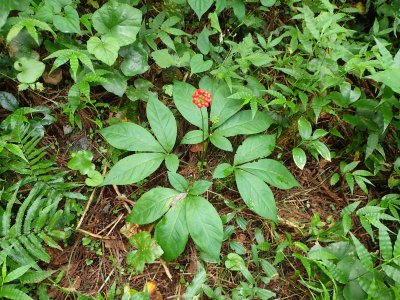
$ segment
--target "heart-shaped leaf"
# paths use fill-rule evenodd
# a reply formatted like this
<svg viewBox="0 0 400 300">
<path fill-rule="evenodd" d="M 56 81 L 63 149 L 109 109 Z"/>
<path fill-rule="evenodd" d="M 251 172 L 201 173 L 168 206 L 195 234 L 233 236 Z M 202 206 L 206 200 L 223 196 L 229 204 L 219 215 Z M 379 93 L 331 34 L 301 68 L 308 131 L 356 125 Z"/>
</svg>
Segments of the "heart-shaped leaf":
<svg viewBox="0 0 400 300">
<path fill-rule="evenodd" d="M 190 62 L 191 72 L 193 74 L 199 73 L 207 71 L 212 67 L 213 63 L 211 60 L 204 61 L 203 59 L 203 55 L 201 54 L 197 54 L 193 56 Z"/>
<path fill-rule="evenodd" d="M 59 15 L 55 15 L 53 18 L 53 23 L 55 27 L 59 30 L 64 33 L 75 33 L 80 34 L 80 22 L 78 13 L 74 7 L 68 5 L 64 7 L 64 12 L 63 16 Z"/>
<path fill-rule="evenodd" d="M 210 8 L 214 1 L 215 0 L 188 0 L 188 2 L 191 7 L 195 12 L 199 19 L 200 21 L 200 19 L 205 12 Z"/>
<path fill-rule="evenodd" d="M 97 36 L 93 36 L 88 40 L 87 45 L 87 50 L 92 54 L 98 59 L 106 64 L 110 66 L 114 64 L 118 56 L 118 52 L 120 47 L 117 40 L 115 38 L 108 36 L 102 36 L 101 40 Z"/>
<path fill-rule="evenodd" d="M 30 58 L 23 57 L 19 59 L 14 63 L 14 68 L 20 73 L 17 75 L 17 79 L 22 83 L 34 83 L 43 73 L 45 69 L 45 64 L 40 61 Z"/>
<path fill-rule="evenodd" d="M 137 34 L 140 30 L 142 19 L 142 12 L 138 9 L 132 7 L 131 5 L 120 3 L 116 1 L 112 1 L 105 4 L 93 14 L 93 26 L 101 35 L 114 38 L 117 45 L 121 46 L 128 45 L 135 42 Z"/>
</svg>

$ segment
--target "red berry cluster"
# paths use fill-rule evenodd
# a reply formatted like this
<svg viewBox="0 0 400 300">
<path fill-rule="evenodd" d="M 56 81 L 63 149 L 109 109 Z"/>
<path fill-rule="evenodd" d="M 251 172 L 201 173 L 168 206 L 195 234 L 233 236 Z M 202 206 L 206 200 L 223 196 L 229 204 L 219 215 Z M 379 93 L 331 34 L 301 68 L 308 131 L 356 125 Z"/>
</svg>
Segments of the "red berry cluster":
<svg viewBox="0 0 400 300">
<path fill-rule="evenodd" d="M 198 108 L 207 107 L 209 106 L 212 100 L 211 98 L 211 94 L 207 91 L 201 89 L 197 89 L 193 94 L 192 97 L 192 101 Z"/>
</svg>

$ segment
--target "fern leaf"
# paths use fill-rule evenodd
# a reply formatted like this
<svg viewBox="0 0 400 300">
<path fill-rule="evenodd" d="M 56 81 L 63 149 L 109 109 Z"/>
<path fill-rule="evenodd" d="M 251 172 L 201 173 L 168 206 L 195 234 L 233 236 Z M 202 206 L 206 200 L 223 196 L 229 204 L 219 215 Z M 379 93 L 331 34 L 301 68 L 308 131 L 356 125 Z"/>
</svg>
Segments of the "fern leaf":
<svg viewBox="0 0 400 300">
<path fill-rule="evenodd" d="M 23 284 L 27 284 L 38 283 L 44 280 L 49 277 L 57 271 L 51 270 L 47 270 L 49 271 L 30 271 L 26 273 L 22 276 L 20 278 L 20 282 Z"/>
<path fill-rule="evenodd" d="M 392 279 L 398 284 L 400 284 L 400 270 L 389 265 L 383 265 L 382 268 L 388 276 Z"/>
<path fill-rule="evenodd" d="M 26 236 L 22 236 L 18 238 L 21 243 L 31 256 L 36 258 L 44 262 L 49 263 L 51 258 L 45 251 L 41 245 L 40 244 L 40 243 L 33 244 L 31 240 L 29 240 Z"/>
<path fill-rule="evenodd" d="M 0 287 L 0 296 L 6 298 L 14 300 L 33 300 L 33 298 L 32 298 L 23 292 L 17 289 L 13 286 L 7 285 L 2 285 L 4 286 Z"/>
<path fill-rule="evenodd" d="M 22 266 L 14 270 L 7 274 L 4 280 L 5 283 L 8 283 L 13 281 L 19 278 L 27 272 L 31 267 L 30 265 L 24 265 L 26 266 Z"/>
<path fill-rule="evenodd" d="M 390 260 L 392 257 L 392 245 L 390 237 L 387 231 L 382 228 L 379 228 L 379 241 L 380 251 L 383 258 L 386 261 Z"/>
<path fill-rule="evenodd" d="M 357 256 L 358 256 L 363 267 L 369 270 L 373 269 L 373 263 L 372 258 L 370 254 L 362 243 L 350 232 L 351 237 L 353 241 L 356 250 Z"/>
<path fill-rule="evenodd" d="M 399 230 L 394 246 L 393 253 L 393 257 L 396 264 L 400 266 L 400 230 Z"/>
</svg>

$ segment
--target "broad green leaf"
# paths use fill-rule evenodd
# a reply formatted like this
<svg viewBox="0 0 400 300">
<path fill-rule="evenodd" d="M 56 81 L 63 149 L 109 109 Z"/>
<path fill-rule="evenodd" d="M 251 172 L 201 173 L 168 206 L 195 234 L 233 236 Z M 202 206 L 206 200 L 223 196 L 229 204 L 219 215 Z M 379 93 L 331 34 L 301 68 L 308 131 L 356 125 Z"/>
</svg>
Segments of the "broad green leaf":
<svg viewBox="0 0 400 300">
<path fill-rule="evenodd" d="M 238 167 L 256 176 L 262 180 L 275 187 L 282 189 L 288 189 L 300 186 L 300 185 L 287 168 L 281 163 L 275 160 L 269 159 L 262 159 L 255 162 L 247 163 Z"/>
<path fill-rule="evenodd" d="M 183 138 L 182 139 L 181 144 L 196 144 L 200 143 L 209 137 L 207 136 L 209 135 L 204 135 L 202 130 L 194 130 L 187 132 Z"/>
<path fill-rule="evenodd" d="M 228 85 L 219 81 L 214 81 L 213 83 L 215 87 L 211 90 L 209 85 L 207 85 L 207 90 L 209 90 L 212 95 L 212 101 L 210 115 L 211 122 L 214 129 L 221 125 L 230 118 L 234 115 L 242 108 L 243 104 L 243 99 L 228 98 L 231 94 Z M 206 87 L 201 87 L 204 89 Z"/>
<path fill-rule="evenodd" d="M 112 125 L 101 130 L 99 132 L 105 139 L 110 145 L 118 149 L 130 151 L 162 152 L 165 150 L 162 147 L 148 130 L 136 124 L 128 122 L 123 122 Z"/>
<path fill-rule="evenodd" d="M 131 45 L 126 49 L 121 49 L 120 54 L 125 58 L 121 65 L 121 69 L 122 73 L 126 76 L 132 76 L 145 73 L 149 69 L 148 60 L 148 55 L 144 48 L 138 45 Z"/>
<path fill-rule="evenodd" d="M 192 57 L 190 62 L 191 72 L 192 74 L 201 73 L 207 71 L 212 68 L 213 62 L 210 60 L 204 61 L 203 59 L 203 55 L 201 54 L 197 54 Z"/>
<path fill-rule="evenodd" d="M 372 258 L 370 254 L 363 244 L 350 232 L 350 235 L 353 241 L 356 251 L 357 255 L 359 258 L 362 265 L 367 271 L 372 270 L 373 266 L 373 263 Z"/>
<path fill-rule="evenodd" d="M 221 163 L 223 164 L 219 164 L 214 171 L 213 175 L 213 179 L 227 178 L 225 177 L 227 177 L 233 173 L 234 169 L 230 164 L 226 163 Z"/>
<path fill-rule="evenodd" d="M 143 194 L 137 201 L 131 212 L 127 217 L 126 222 L 142 225 L 151 223 L 157 220 L 166 213 L 174 200 L 180 193 L 170 188 L 156 187 Z"/>
<path fill-rule="evenodd" d="M 188 189 L 188 183 L 186 179 L 181 175 L 177 173 L 168 172 L 168 178 L 171 185 L 177 190 L 181 192 L 186 192 Z"/>
<path fill-rule="evenodd" d="M 303 139 L 310 139 L 312 132 L 312 128 L 311 124 L 307 119 L 302 116 L 302 117 L 299 118 L 298 123 L 298 128 L 300 135 Z"/>
<path fill-rule="evenodd" d="M 85 180 L 85 184 L 93 187 L 101 185 L 104 180 L 104 179 L 103 175 L 99 172 L 95 170 L 90 170 L 87 174 L 88 178 L 86 179 Z"/>
<path fill-rule="evenodd" d="M 192 195 L 200 195 L 204 193 L 212 186 L 212 182 L 204 180 L 198 180 L 193 183 L 193 184 L 189 189 L 189 194 Z"/>
<path fill-rule="evenodd" d="M 223 236 L 223 229 L 222 222 L 218 213 L 212 205 L 204 198 L 197 196 L 188 196 L 186 206 L 186 217 L 188 229 L 193 240 L 198 248 L 200 249 L 203 259 L 210 262 L 219 262 Z"/>
<path fill-rule="evenodd" d="M 208 114 L 207 109 L 203 107 L 200 110 L 197 106 L 192 103 L 192 96 L 196 89 L 190 84 L 178 81 L 174 81 L 173 96 L 174 102 L 178 110 L 187 121 L 201 129 L 205 129 L 202 127 L 207 127 L 208 121 Z M 203 113 L 203 118 L 202 120 L 201 110 Z"/>
<path fill-rule="evenodd" d="M 99 9 L 95 11 L 92 18 L 93 26 L 98 33 L 105 37 L 111 37 L 115 39 L 116 45 L 123 46 L 131 44 L 135 42 L 137 34 L 140 30 L 142 19 L 142 13 L 139 9 L 135 8 L 130 5 L 116 2 L 117 1 L 112 1 L 105 4 Z"/>
<path fill-rule="evenodd" d="M 292 152 L 293 159 L 297 167 L 299 167 L 302 171 L 307 161 L 307 157 L 305 152 L 303 149 L 299 148 L 294 148 L 293 147 Z"/>
<path fill-rule="evenodd" d="M 116 38 L 109 36 L 102 36 L 100 40 L 97 36 L 92 36 L 87 42 L 87 48 L 88 52 L 94 55 L 97 59 L 110 66 L 114 64 L 118 56 L 118 52 L 120 47 Z"/>
<path fill-rule="evenodd" d="M 170 110 L 160 101 L 154 97 L 150 97 L 146 107 L 147 118 L 154 133 L 158 140 L 167 153 L 172 151 L 176 141 L 177 130 L 177 126 L 175 118 Z"/>
<path fill-rule="evenodd" d="M 189 232 L 187 227 L 186 214 L 186 199 L 181 199 L 172 207 L 157 225 L 155 231 L 155 238 L 160 246 L 161 246 L 164 252 L 163 258 L 168 262 L 176 258 L 184 251 L 188 238 Z"/>
<path fill-rule="evenodd" d="M 215 0 L 188 0 L 188 2 L 189 4 L 200 20 L 202 16 L 212 5 L 214 1 Z"/>
<path fill-rule="evenodd" d="M 398 79 L 400 75 L 400 68 L 389 68 L 389 69 L 379 72 L 373 74 L 367 77 L 368 78 L 372 79 L 378 82 L 381 82 L 390 87 L 394 92 L 399 93 L 400 93 L 400 82 Z"/>
<path fill-rule="evenodd" d="M 14 63 L 14 68 L 19 72 L 17 75 L 17 79 L 22 83 L 28 83 L 26 84 L 34 83 L 43 73 L 45 69 L 45 65 L 43 62 L 30 58 L 23 57 L 19 59 Z"/>
<path fill-rule="evenodd" d="M 129 243 L 137 250 L 129 252 L 126 259 L 127 264 L 133 266 L 137 272 L 141 273 L 144 269 L 146 263 L 152 263 L 163 254 L 163 250 L 161 248 L 151 237 L 150 233 L 146 231 L 142 231 L 132 236 L 129 240 Z"/>
<path fill-rule="evenodd" d="M 374 152 L 377 147 L 379 143 L 379 133 L 373 132 L 371 133 L 370 133 L 368 137 L 367 142 L 365 153 L 365 160 Z"/>
<path fill-rule="evenodd" d="M 331 154 L 328 147 L 323 143 L 319 141 L 313 141 L 312 144 L 313 148 L 325 159 L 329 161 L 331 161 Z"/>
<path fill-rule="evenodd" d="M 252 119 L 252 110 L 245 110 L 239 112 L 229 119 L 214 131 L 222 136 L 229 137 L 242 134 L 253 134 L 260 133 L 268 129 L 273 122 L 271 118 L 268 114 L 264 112 L 258 111 Z"/>
<path fill-rule="evenodd" d="M 275 200 L 272 192 L 268 185 L 263 182 L 260 178 L 252 174 L 240 169 L 236 169 L 235 172 L 236 184 L 239 192 L 244 201 L 249 208 L 257 214 L 270 220 L 277 221 L 277 214 Z"/>
<path fill-rule="evenodd" d="M 208 27 L 204 27 L 197 39 L 197 46 L 201 53 L 205 55 L 206 55 L 209 53 L 210 49 L 210 45 L 209 36 L 213 34 L 214 33 L 207 28 Z"/>
<path fill-rule="evenodd" d="M 75 8 L 69 5 L 68 5 L 64 7 L 64 11 L 62 15 L 55 15 L 53 18 L 53 23 L 56 28 L 60 31 L 64 33 L 75 33 L 79 34 L 81 33 L 80 28 L 80 22 L 78 13 Z"/>
<path fill-rule="evenodd" d="M 276 135 L 254 135 L 256 136 L 251 136 L 246 139 L 238 148 L 234 157 L 234 164 L 237 165 L 241 164 L 257 159 L 265 157 L 271 154 L 275 147 L 275 143 Z"/>
<path fill-rule="evenodd" d="M 168 68 L 176 65 L 176 58 L 175 58 L 169 53 L 168 49 L 162 49 L 160 50 L 152 51 L 151 56 L 159 67 L 162 68 Z"/>
<path fill-rule="evenodd" d="M 115 71 L 114 72 L 106 74 L 103 76 L 106 80 L 106 82 L 102 83 L 101 84 L 103 88 L 109 92 L 121 97 L 123 96 L 127 89 L 127 82 L 128 78 L 121 74 L 121 72 Z"/>
<path fill-rule="evenodd" d="M 179 159 L 177 155 L 172 153 L 171 154 L 167 154 L 165 157 L 165 164 L 168 170 L 169 171 L 175 173 L 176 173 L 179 167 Z"/>
<path fill-rule="evenodd" d="M 276 2 L 276 0 L 261 0 L 261 4 L 264 6 L 269 7 L 275 6 L 274 5 Z"/>
<path fill-rule="evenodd" d="M 222 150 L 232 152 L 233 150 L 233 148 L 231 142 L 225 137 L 218 133 L 212 133 L 210 136 L 210 142 L 216 147 Z"/>
<path fill-rule="evenodd" d="M 109 185 L 113 184 L 118 185 L 124 185 L 129 184 L 136 183 L 144 179 L 150 175 L 158 169 L 164 159 L 165 155 L 161 153 L 140 153 L 131 155 L 119 161 L 111 168 L 110 172 L 106 176 L 103 185 Z"/>
<path fill-rule="evenodd" d="M 68 168 L 72 169 L 73 170 L 80 171 L 81 174 L 84 175 L 88 174 L 88 172 L 95 169 L 95 165 L 92 163 L 93 155 L 91 151 L 87 150 L 80 150 L 80 151 L 72 153 L 71 158 L 67 164 Z"/>
<path fill-rule="evenodd" d="M 19 104 L 16 98 L 10 93 L 4 91 L 0 91 L 0 106 L 9 111 L 13 111 L 19 107 Z"/>
</svg>

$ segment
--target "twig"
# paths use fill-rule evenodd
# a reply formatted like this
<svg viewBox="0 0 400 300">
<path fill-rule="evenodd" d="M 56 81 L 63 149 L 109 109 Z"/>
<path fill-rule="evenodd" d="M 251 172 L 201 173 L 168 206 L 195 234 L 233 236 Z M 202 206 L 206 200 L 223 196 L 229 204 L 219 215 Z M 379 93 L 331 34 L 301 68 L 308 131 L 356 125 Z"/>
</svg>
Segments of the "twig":
<svg viewBox="0 0 400 300">
<path fill-rule="evenodd" d="M 160 263 L 163 267 L 166 274 L 171 281 L 172 281 L 172 276 L 167 265 L 166 264 L 164 260 L 160 259 Z"/>
<path fill-rule="evenodd" d="M 105 227 L 99 232 L 96 234 L 100 234 L 102 233 L 109 228 L 114 225 L 114 223 L 118 222 L 116 223 L 118 223 L 123 216 L 123 214 L 121 214 L 118 218 L 114 220 L 109 224 Z M 108 237 L 108 234 L 107 235 Z"/>
<path fill-rule="evenodd" d="M 102 236 L 98 234 L 92 233 L 83 229 L 78 229 L 76 230 L 82 233 L 86 234 L 92 237 L 102 240 L 115 240 L 115 238 L 113 238 L 106 236 Z"/>
<path fill-rule="evenodd" d="M 95 194 L 96 188 L 92 191 L 92 192 L 87 203 L 83 213 L 77 225 L 76 230 L 79 230 L 80 226 L 81 226 L 85 216 L 93 200 Z"/>
</svg>

